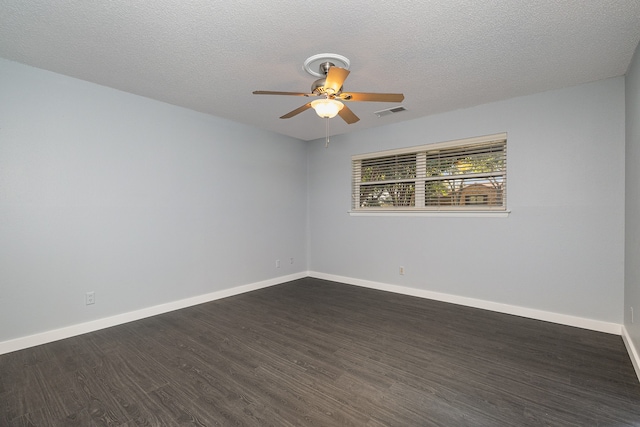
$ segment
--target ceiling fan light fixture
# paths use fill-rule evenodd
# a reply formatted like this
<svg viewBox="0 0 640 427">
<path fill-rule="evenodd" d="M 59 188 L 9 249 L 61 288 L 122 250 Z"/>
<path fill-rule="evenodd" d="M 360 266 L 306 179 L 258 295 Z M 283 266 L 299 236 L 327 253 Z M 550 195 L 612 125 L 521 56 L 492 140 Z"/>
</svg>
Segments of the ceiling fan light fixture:
<svg viewBox="0 0 640 427">
<path fill-rule="evenodd" d="M 345 105 L 334 99 L 319 99 L 311 102 L 311 107 L 315 110 L 318 115 L 323 118 L 332 118 L 336 116 Z"/>
</svg>

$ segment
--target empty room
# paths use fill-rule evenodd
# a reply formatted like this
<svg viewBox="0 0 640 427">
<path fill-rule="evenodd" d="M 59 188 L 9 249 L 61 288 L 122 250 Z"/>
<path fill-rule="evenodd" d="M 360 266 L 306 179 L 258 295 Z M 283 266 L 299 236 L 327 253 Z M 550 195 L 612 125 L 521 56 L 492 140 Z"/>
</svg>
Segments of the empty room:
<svg viewBox="0 0 640 427">
<path fill-rule="evenodd" d="M 639 426 L 640 417 L 640 2 L 633 0 L 353 2 L 220 1 L 80 2 L 0 0 L 0 426 Z"/>
</svg>

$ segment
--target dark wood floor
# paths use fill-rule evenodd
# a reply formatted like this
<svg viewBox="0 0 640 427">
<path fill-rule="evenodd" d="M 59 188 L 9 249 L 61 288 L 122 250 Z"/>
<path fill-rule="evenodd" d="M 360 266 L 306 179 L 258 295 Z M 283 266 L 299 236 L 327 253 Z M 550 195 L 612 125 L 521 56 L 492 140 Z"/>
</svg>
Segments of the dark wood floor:
<svg viewBox="0 0 640 427">
<path fill-rule="evenodd" d="M 175 425 L 226 426 L 610 426 L 640 425 L 640 386 L 620 337 L 465 307 L 307 278 L 69 339 L 0 356 L 0 426 L 93 426 L 171 426 Z"/>
</svg>

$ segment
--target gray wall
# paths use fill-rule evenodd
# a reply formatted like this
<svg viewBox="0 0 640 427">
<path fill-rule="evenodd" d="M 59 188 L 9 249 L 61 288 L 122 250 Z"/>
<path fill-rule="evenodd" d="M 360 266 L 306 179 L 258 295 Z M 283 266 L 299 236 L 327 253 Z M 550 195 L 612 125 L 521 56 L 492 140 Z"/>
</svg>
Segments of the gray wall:
<svg viewBox="0 0 640 427">
<path fill-rule="evenodd" d="M 640 167 L 640 44 L 636 49 L 635 54 L 626 76 L 626 197 L 625 260 L 625 311 L 624 324 L 628 334 L 632 340 L 636 349 L 640 349 Z M 630 307 L 634 307 L 634 322 L 632 325 Z"/>
<path fill-rule="evenodd" d="M 0 263 L 0 337 L 2 341 L 289 274 L 306 271 L 306 144 L 297 140 L 0 59 Z M 96 305 L 86 306 L 83 299 L 86 291 L 95 291 Z M 276 270 L 275 259 L 287 260 Z"/>
<path fill-rule="evenodd" d="M 321 140 L 308 143 L 0 59 L 0 331 L 2 341 L 289 274 L 311 271 L 416 288 L 615 323 L 623 323 L 624 255 L 625 78 L 616 78 L 334 137 L 327 150 Z M 508 131 L 509 169 L 508 218 L 349 217 L 350 202 L 350 155 Z M 638 305 L 637 245 L 637 210 L 627 203 L 627 303 Z M 638 56 L 626 85 L 628 116 L 638 117 Z M 629 174 L 627 197 L 636 206 L 639 198 L 638 175 Z M 639 163 L 637 123 L 626 142 L 637 150 L 632 165 Z M 96 305 L 85 306 L 84 293 L 96 291 Z M 296 259 L 276 270 L 274 259 Z M 398 276 L 398 266 L 405 266 L 405 276 Z M 630 328 L 637 343 L 639 329 Z"/>
<path fill-rule="evenodd" d="M 321 139 L 309 144 L 309 258 L 311 271 L 419 289 L 620 324 L 623 318 L 624 242 L 625 88 L 624 77 L 619 77 L 584 85 L 547 92 L 334 137 L 328 150 Z M 350 155 L 489 134 L 508 132 L 508 207 L 512 212 L 508 218 L 370 217 L 350 217 Z M 399 266 L 405 266 L 405 276 L 398 275 Z"/>
</svg>

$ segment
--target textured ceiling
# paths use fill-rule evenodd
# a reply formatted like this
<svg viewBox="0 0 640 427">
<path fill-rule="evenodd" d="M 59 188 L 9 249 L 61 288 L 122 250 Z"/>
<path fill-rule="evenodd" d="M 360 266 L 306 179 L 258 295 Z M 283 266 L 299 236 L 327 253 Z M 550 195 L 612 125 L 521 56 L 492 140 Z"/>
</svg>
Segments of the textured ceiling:
<svg viewBox="0 0 640 427">
<path fill-rule="evenodd" d="M 352 102 L 349 106 L 362 120 L 349 126 L 337 118 L 331 120 L 331 134 L 342 133 L 624 74 L 640 37 L 640 0 L 438 0 L 424 1 L 390 0 L 374 2 L 367 0 L 284 1 L 280 0 L 197 1 L 158 0 L 141 2 L 128 0 L 0 0 L 0 57 L 310 141 L 325 136 L 325 123 L 311 110 L 284 121 L 278 117 L 304 104 L 309 98 L 252 95 L 253 90 L 309 91 L 314 78 L 301 69 L 306 57 L 331 51 L 351 59 L 351 73 L 345 84 L 345 91 L 403 92 L 405 112 L 379 118 L 372 112 L 399 104 Z"/>
</svg>

